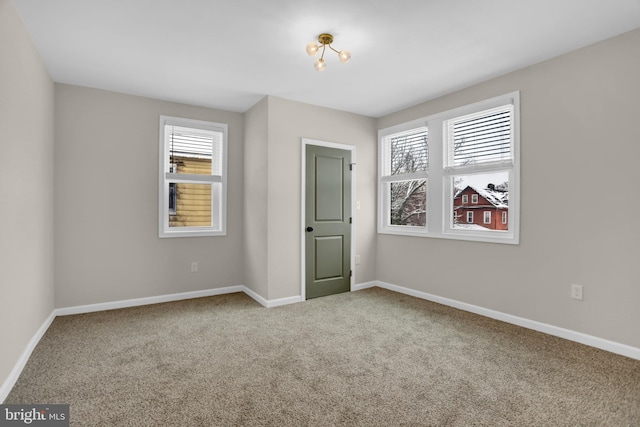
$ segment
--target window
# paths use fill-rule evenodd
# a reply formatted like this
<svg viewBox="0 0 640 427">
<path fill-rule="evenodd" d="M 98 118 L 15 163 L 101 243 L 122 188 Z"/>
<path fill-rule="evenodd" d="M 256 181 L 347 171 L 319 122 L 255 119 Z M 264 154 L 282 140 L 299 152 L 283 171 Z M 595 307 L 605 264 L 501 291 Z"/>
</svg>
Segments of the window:
<svg viewBox="0 0 640 427">
<path fill-rule="evenodd" d="M 160 123 L 159 232 L 159 237 L 214 236 L 226 234 L 226 179 L 227 125 L 201 121 L 161 116 Z"/>
<path fill-rule="evenodd" d="M 509 94 L 462 107 L 379 131 L 379 165 L 378 232 L 383 233 L 516 244 L 519 240 L 519 180 L 520 176 L 519 141 L 519 92 Z M 483 213 L 482 222 L 474 223 L 473 209 L 481 209 Z M 491 212 L 501 212 L 502 224 L 492 219 Z"/>
<path fill-rule="evenodd" d="M 387 140 L 382 154 L 384 165 L 381 170 L 382 178 L 383 204 L 390 228 L 405 228 L 424 229 L 426 225 L 428 163 L 427 128 L 420 127 L 407 132 L 403 132 L 392 136 Z"/>
</svg>

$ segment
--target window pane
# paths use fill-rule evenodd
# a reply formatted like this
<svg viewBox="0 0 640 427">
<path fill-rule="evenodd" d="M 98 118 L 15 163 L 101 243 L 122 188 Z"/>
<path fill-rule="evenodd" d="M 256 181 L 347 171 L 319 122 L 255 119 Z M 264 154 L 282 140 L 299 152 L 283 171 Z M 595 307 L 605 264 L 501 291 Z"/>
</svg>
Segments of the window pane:
<svg viewBox="0 0 640 427">
<path fill-rule="evenodd" d="M 173 183 L 169 183 L 168 186 L 174 186 L 175 201 L 174 202 L 174 211 L 169 205 L 169 227 L 181 227 L 204 226 L 208 227 L 212 226 L 212 184 Z M 170 206 L 172 201 L 169 201 Z"/>
<path fill-rule="evenodd" d="M 427 171 L 428 162 L 427 128 L 421 128 L 410 132 L 390 137 L 390 165 L 391 169 L 387 175 L 394 175 Z"/>
<path fill-rule="evenodd" d="M 449 150 L 449 166 L 457 166 L 484 163 L 511 159 L 511 139 L 512 105 L 490 110 L 479 113 L 454 119 L 447 121 Z"/>
<path fill-rule="evenodd" d="M 453 181 L 453 221 L 452 228 L 456 229 L 479 230 L 489 230 L 504 231 L 508 230 L 509 173 L 505 172 L 492 173 L 462 176 L 454 176 Z M 470 204 L 469 200 L 476 200 Z"/>
<path fill-rule="evenodd" d="M 222 134 L 218 132 L 192 128 L 170 125 L 166 125 L 165 130 L 169 154 L 170 172 L 182 174 L 220 175 L 222 168 Z"/>
<path fill-rule="evenodd" d="M 176 213 L 176 183 L 169 183 L 169 214 L 171 215 L 175 215 Z"/>
<path fill-rule="evenodd" d="M 413 181 L 392 182 L 389 187 L 390 195 L 390 221 L 391 225 L 409 226 L 426 226 L 426 180 L 411 180 Z"/>
</svg>

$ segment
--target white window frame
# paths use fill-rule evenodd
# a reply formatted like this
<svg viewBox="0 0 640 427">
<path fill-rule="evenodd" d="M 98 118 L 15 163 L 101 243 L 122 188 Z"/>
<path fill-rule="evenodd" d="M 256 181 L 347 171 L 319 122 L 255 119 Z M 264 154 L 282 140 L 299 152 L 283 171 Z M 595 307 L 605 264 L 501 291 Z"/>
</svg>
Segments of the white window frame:
<svg viewBox="0 0 640 427">
<path fill-rule="evenodd" d="M 474 221 L 474 212 L 472 211 L 467 211 L 467 213 L 466 217 L 467 223 L 473 223 Z"/>
<path fill-rule="evenodd" d="M 478 195 L 479 194 L 475 193 L 473 195 L 472 193 L 471 202 L 473 204 L 478 204 Z"/>
<path fill-rule="evenodd" d="M 379 130 L 378 211 L 378 233 L 475 241 L 510 244 L 519 244 L 520 192 L 520 95 L 517 91 L 387 128 Z M 421 127 L 427 127 L 429 158 L 427 189 L 427 227 L 389 226 L 390 210 L 388 204 L 382 172 L 384 167 L 382 154 L 387 140 L 396 135 Z M 447 121 L 463 116 L 482 112 L 507 105 L 512 105 L 511 148 L 511 159 L 498 162 L 452 167 L 447 167 L 448 155 L 445 126 Z M 508 173 L 509 189 L 508 230 L 479 230 L 471 228 L 453 228 L 454 209 L 453 200 L 454 177 L 461 176 L 497 172 Z"/>
<path fill-rule="evenodd" d="M 393 182 L 397 182 L 413 180 L 427 180 L 426 188 L 427 206 L 429 202 L 428 184 L 429 180 L 429 170 L 398 175 L 384 175 L 385 166 L 384 161 L 389 157 L 383 154 L 386 150 L 390 149 L 388 142 L 391 142 L 384 137 L 393 137 L 400 136 L 405 133 L 412 133 L 426 127 L 426 123 L 422 120 L 411 122 L 410 126 L 403 126 L 397 131 L 392 131 L 380 138 L 379 173 L 379 205 L 383 211 L 387 213 L 386 222 L 379 226 L 391 234 L 408 235 L 427 235 L 427 225 L 423 226 L 412 226 L 392 225 L 389 218 L 390 212 L 390 194 L 386 190 Z M 427 214 L 427 223 L 428 221 L 428 212 Z"/>
<path fill-rule="evenodd" d="M 159 132 L 159 195 L 158 199 L 159 215 L 159 238 L 214 236 L 225 236 L 227 219 L 227 164 L 228 142 L 228 128 L 227 124 L 160 115 Z M 222 133 L 222 162 L 220 175 L 204 175 L 182 174 L 173 173 L 170 167 L 168 138 L 165 134 L 165 125 L 172 125 Z M 169 227 L 169 183 L 180 183 L 208 184 L 220 183 L 220 192 L 212 191 L 212 226 Z"/>
<path fill-rule="evenodd" d="M 507 224 L 507 220 L 508 216 L 506 211 L 503 211 L 502 214 L 502 224 Z"/>
<path fill-rule="evenodd" d="M 486 224 L 491 224 L 491 211 L 484 211 L 483 216 L 483 223 Z"/>
<path fill-rule="evenodd" d="M 468 201 L 468 196 L 469 195 L 466 194 L 462 195 L 462 198 L 461 203 L 466 205 L 466 204 L 470 203 Z"/>
</svg>

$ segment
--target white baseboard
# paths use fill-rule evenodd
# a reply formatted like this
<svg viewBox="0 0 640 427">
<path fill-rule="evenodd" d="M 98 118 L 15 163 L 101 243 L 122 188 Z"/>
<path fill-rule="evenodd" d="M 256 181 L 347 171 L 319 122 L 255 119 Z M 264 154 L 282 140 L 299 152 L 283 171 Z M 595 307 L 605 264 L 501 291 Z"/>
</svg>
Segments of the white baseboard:
<svg viewBox="0 0 640 427">
<path fill-rule="evenodd" d="M 272 300 L 267 300 L 248 288 L 244 287 L 243 291 L 248 295 L 265 307 L 274 307 L 296 303 L 305 301 L 301 296 L 295 296 Z M 378 282 L 374 281 L 351 285 L 351 291 L 356 291 L 365 289 L 377 286 Z"/>
<path fill-rule="evenodd" d="M 25 349 L 14 366 L 14 367 L 0 388 L 0 403 L 3 403 L 9 394 L 18 379 L 30 357 L 33 351 L 55 318 L 55 314 L 52 312 L 37 331 L 28 343 Z"/>
<path fill-rule="evenodd" d="M 301 296 L 293 296 L 295 297 L 290 297 L 271 300 L 268 300 L 266 307 L 272 308 L 273 307 L 281 306 L 295 303 L 302 302 L 303 300 Z"/>
<path fill-rule="evenodd" d="M 263 306 L 269 308 L 285 305 L 296 303 L 303 301 L 301 296 L 296 296 L 277 299 L 272 300 L 268 300 L 259 295 L 255 292 L 245 286 L 243 290 L 246 294 L 255 300 Z"/>
<path fill-rule="evenodd" d="M 246 294 L 264 307 L 268 307 L 268 301 L 264 298 L 252 290 L 248 288 L 245 286 L 243 286 L 243 290 L 242 291 L 246 293 Z"/>
<path fill-rule="evenodd" d="M 427 300 L 473 313 L 544 333 L 604 350 L 635 359 L 640 360 L 640 348 L 638 348 L 578 332 L 532 320 L 508 314 L 447 298 L 442 297 L 411 289 L 383 282 L 377 281 L 376 286 L 396 292 Z"/>
<path fill-rule="evenodd" d="M 357 291 L 370 288 L 377 286 L 378 282 L 374 281 L 369 281 L 371 282 L 367 282 L 356 284 L 354 284 L 351 289 L 351 291 Z"/>
<path fill-rule="evenodd" d="M 110 302 L 85 305 L 55 309 L 53 314 L 60 316 L 85 313 L 125 308 L 129 307 L 146 305 L 204 297 L 233 293 L 242 292 L 246 289 L 243 285 L 234 286 L 204 290 L 179 293 L 133 299 Z"/>
</svg>

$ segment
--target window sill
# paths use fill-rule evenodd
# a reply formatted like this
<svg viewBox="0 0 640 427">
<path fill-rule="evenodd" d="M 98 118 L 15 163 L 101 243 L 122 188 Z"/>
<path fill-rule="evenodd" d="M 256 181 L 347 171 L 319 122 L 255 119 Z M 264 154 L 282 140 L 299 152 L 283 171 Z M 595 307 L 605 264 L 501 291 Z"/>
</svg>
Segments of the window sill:
<svg viewBox="0 0 640 427">
<path fill-rule="evenodd" d="M 226 231 L 204 230 L 181 230 L 177 231 L 165 231 L 159 234 L 159 238 L 165 238 L 188 237 L 205 237 L 226 236 Z"/>
<path fill-rule="evenodd" d="M 414 237 L 443 239 L 467 241 L 502 244 L 519 245 L 519 238 L 510 233 L 497 232 L 501 235 L 491 235 L 495 232 L 490 232 L 491 234 L 481 233 L 472 233 L 456 231 L 452 230 L 444 233 L 431 233 L 427 231 L 398 230 L 392 229 L 383 229 L 378 230 L 378 234 Z"/>
</svg>

